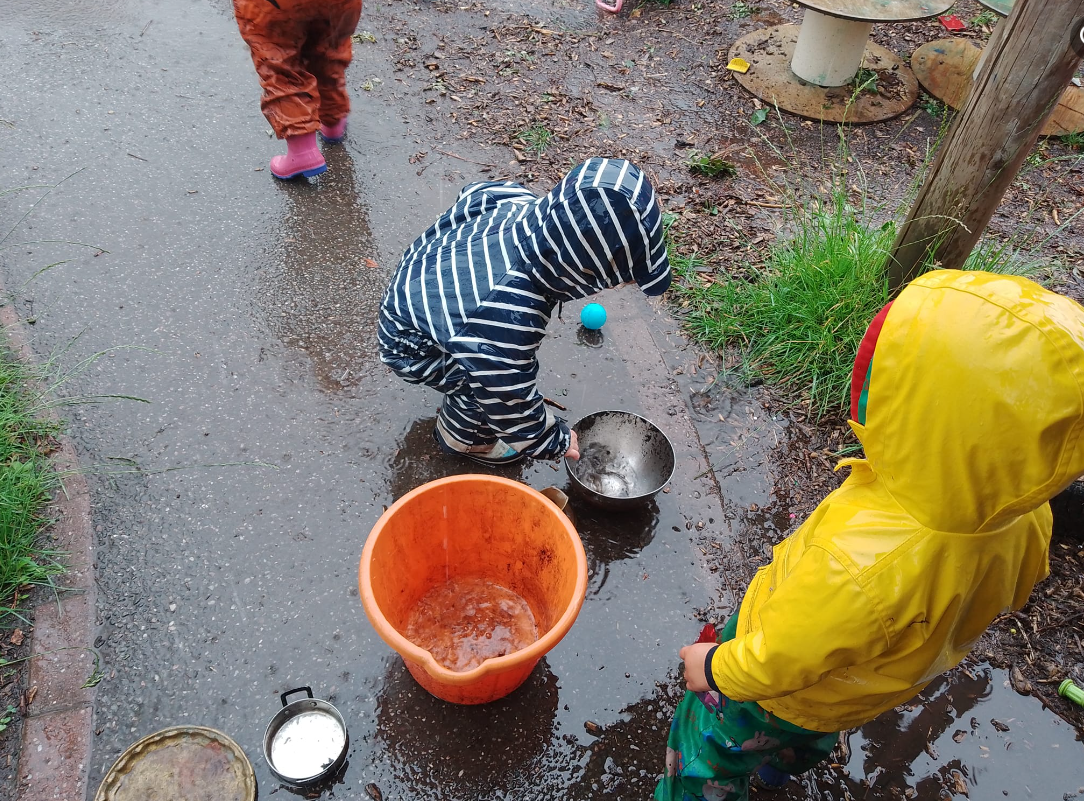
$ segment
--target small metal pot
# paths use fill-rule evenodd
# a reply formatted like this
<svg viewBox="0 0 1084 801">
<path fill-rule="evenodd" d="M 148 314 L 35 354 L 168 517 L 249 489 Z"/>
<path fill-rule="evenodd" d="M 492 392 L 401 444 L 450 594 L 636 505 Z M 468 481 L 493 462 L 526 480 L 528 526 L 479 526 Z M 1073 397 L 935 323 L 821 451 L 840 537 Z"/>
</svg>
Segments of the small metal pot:
<svg viewBox="0 0 1084 801">
<path fill-rule="evenodd" d="M 670 481 L 676 466 L 675 451 L 670 441 L 661 430 L 647 419 L 626 411 L 601 411 L 586 416 L 572 426 L 578 437 L 580 460 L 564 459 L 571 486 L 575 493 L 597 506 L 612 510 L 627 510 L 640 507 Z"/>
<path fill-rule="evenodd" d="M 284 692 L 281 697 L 283 707 L 270 721 L 263 739 L 263 755 L 272 773 L 285 784 L 297 787 L 309 787 L 334 777 L 345 762 L 349 746 L 349 739 L 345 722 L 338 710 L 329 702 L 314 698 L 311 688 L 307 686 Z M 288 696 L 305 691 L 307 698 L 287 703 Z"/>
</svg>

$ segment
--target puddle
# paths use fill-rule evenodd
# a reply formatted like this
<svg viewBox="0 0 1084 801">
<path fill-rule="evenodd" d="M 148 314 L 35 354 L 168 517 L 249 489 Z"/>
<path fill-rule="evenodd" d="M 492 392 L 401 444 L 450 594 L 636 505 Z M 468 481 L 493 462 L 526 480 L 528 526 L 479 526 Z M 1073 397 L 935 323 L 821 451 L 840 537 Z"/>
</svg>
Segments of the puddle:
<svg viewBox="0 0 1084 801">
<path fill-rule="evenodd" d="M 269 328 L 290 348 L 297 348 L 308 354 L 315 375 L 327 391 L 355 390 L 382 367 L 376 357 L 376 332 L 373 323 L 389 273 L 378 264 L 379 256 L 371 231 L 368 206 L 359 197 L 353 157 L 345 147 L 327 148 L 328 171 L 317 181 L 274 182 L 270 188 L 286 197 L 280 235 L 269 253 L 253 255 L 258 290 L 255 299 Z"/>
<path fill-rule="evenodd" d="M 1033 698 L 1020 696 L 1010 689 L 1007 672 L 984 665 L 973 665 L 936 679 L 915 702 L 891 711 L 846 737 L 850 757 L 833 769 L 816 769 L 771 797 L 793 799 L 899 799 L 998 798 L 1067 801 L 1084 796 L 1084 773 L 1081 769 L 1082 746 L 1074 738 L 1074 730 Z"/>
<path fill-rule="evenodd" d="M 147 397 L 151 405 L 98 404 L 74 410 L 73 434 L 89 465 L 123 457 L 139 468 L 92 481 L 98 542 L 100 644 L 106 675 L 97 690 L 90 790 L 130 742 L 168 725 L 209 725 L 231 734 L 251 757 L 265 799 L 281 790 L 259 755 L 263 731 L 284 689 L 308 684 L 343 711 L 352 737 L 347 769 L 323 797 L 364 800 L 368 783 L 380 786 L 385 799 L 647 799 L 660 772 L 677 683 L 677 649 L 696 635 L 701 608 L 729 609 L 759 551 L 739 552 L 754 531 L 784 532 L 791 519 L 774 501 L 773 449 L 786 433 L 782 422 L 764 417 L 757 394 L 724 384 L 703 393 L 712 371 L 651 320 L 657 312 L 632 287 L 605 296 L 610 319 L 598 337 L 581 337 L 573 304 L 553 323 L 541 356 L 543 393 L 566 406 L 569 421 L 608 407 L 638 411 L 668 433 L 678 465 L 670 491 L 621 516 L 571 501 L 591 569 L 587 598 L 577 623 L 518 691 L 491 706 L 458 708 L 427 695 L 367 624 L 357 596 L 357 561 L 366 533 L 386 506 L 423 482 L 454 473 L 483 472 L 570 490 L 562 464 L 536 461 L 494 471 L 437 452 L 430 434 L 438 397 L 387 376 L 376 364 L 368 327 L 387 276 L 363 261 L 372 256 L 384 268 L 478 173 L 463 142 L 423 174 L 410 158 L 428 147 L 425 95 L 396 87 L 394 41 L 383 38 L 402 18 L 428 40 L 476 19 L 443 4 L 367 6 L 364 26 L 378 33 L 379 43 L 357 48 L 351 82 L 381 76 L 376 91 L 355 97 L 365 109 L 320 191 L 274 184 L 264 170 L 277 145 L 265 137 L 254 72 L 223 0 L 175 4 L 119 0 L 94 5 L 95 21 L 118 29 L 97 33 L 79 4 L 47 0 L 42 14 L 63 16 L 51 41 L 39 46 L 30 31 L 37 4 L 15 0 L 0 62 L 28 80 L 13 83 L 11 106 L 30 135 L 13 137 L 4 155 L 21 182 L 59 181 L 73 165 L 93 165 L 34 211 L 42 236 L 99 243 L 110 252 L 34 278 L 39 356 L 70 342 L 72 360 L 119 345 L 141 346 L 98 361 L 78 389 Z M 1003 687 L 1001 673 L 932 698 L 930 707 L 878 722 L 851 736 L 852 756 L 838 770 L 815 775 L 808 794 L 795 781 L 792 798 L 874 798 L 915 787 L 936 794 L 958 769 L 973 797 L 1059 798 L 1080 783 L 1081 746 L 1054 716 Z M 26 283 L 47 262 L 13 248 L 4 261 L 9 287 Z M 546 19 L 595 20 L 589 4 L 532 0 Z M 705 449 L 683 411 L 692 388 L 702 390 L 692 409 Z M 922 749 L 923 726 L 934 739 L 935 757 Z M 735 571 L 716 569 L 731 550 Z M 98 79 L 117 89 L 106 103 Z M 668 363 L 654 358 L 653 337 Z"/>
</svg>

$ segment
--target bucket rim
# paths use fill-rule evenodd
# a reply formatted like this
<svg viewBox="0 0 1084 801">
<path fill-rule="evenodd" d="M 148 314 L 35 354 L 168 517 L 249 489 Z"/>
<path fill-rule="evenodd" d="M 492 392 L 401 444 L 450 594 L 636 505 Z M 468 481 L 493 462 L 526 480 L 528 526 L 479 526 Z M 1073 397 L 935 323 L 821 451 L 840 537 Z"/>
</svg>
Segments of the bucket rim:
<svg viewBox="0 0 1084 801">
<path fill-rule="evenodd" d="M 359 566 L 359 592 L 366 615 L 381 639 L 403 658 L 421 665 L 430 676 L 444 684 L 459 686 L 473 684 L 491 674 L 506 672 L 519 666 L 532 665 L 556 646 L 572 626 L 584 603 L 588 580 L 586 554 L 581 540 L 573 524 L 554 502 L 525 483 L 502 477 L 484 474 L 468 473 L 445 477 L 421 485 L 402 496 L 385 511 L 373 526 L 365 542 Z M 457 672 L 440 665 L 431 653 L 408 640 L 393 627 L 380 610 L 371 590 L 371 556 L 385 524 L 397 511 L 416 497 L 442 487 L 479 480 L 499 484 L 530 494 L 551 510 L 564 529 L 574 550 L 577 574 L 573 600 L 550 629 L 528 647 L 504 656 L 489 658 L 470 671 Z"/>
</svg>

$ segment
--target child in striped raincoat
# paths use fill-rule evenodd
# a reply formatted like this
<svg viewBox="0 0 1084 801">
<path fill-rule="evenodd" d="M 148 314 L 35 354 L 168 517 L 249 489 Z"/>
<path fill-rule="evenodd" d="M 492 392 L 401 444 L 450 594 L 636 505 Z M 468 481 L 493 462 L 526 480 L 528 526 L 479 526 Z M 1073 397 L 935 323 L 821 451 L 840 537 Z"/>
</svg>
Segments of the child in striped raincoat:
<svg viewBox="0 0 1084 801">
<path fill-rule="evenodd" d="M 434 388 L 444 395 L 433 436 L 441 449 L 489 464 L 509 463 L 522 458 L 579 458 L 575 437 L 565 421 L 551 414 L 536 386 L 538 368 L 537 353 L 555 305 L 635 281 L 646 295 L 662 295 L 671 280 L 660 209 L 652 186 L 638 168 L 624 160 L 593 158 L 574 168 L 550 193 L 540 198 L 518 183 L 473 183 L 462 190 L 455 205 L 414 242 L 404 254 L 383 299 L 379 315 L 380 359 L 404 380 Z"/>
</svg>

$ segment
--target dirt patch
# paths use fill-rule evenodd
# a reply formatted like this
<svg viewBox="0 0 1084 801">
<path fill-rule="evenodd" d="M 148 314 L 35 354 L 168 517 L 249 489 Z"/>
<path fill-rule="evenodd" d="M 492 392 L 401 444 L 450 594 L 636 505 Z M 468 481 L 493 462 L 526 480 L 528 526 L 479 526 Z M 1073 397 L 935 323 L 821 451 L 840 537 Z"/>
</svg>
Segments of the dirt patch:
<svg viewBox="0 0 1084 801">
<path fill-rule="evenodd" d="M 508 148 L 510 160 L 502 164 L 465 160 L 470 172 L 485 177 L 518 180 L 545 192 L 579 159 L 601 154 L 632 159 L 651 176 L 667 211 L 681 216 L 676 229 L 687 243 L 696 243 L 714 273 L 739 274 L 758 262 L 755 242 L 762 248 L 786 230 L 788 205 L 783 185 L 809 193 L 823 188 L 834 166 L 851 188 L 864 187 L 874 215 L 886 216 L 906 202 L 907 193 L 946 119 L 927 96 L 896 120 L 847 130 L 850 161 L 840 165 L 837 129 L 768 110 L 768 118 L 754 128 L 751 115 L 766 105 L 744 91 L 725 68 L 731 43 L 763 25 L 800 22 L 801 10 L 775 0 L 762 3 L 756 16 L 732 20 L 724 4 L 648 3 L 596 20 L 548 9 L 531 14 L 502 13 L 473 4 L 441 19 L 450 23 L 448 31 L 423 30 L 418 14 L 394 17 L 397 80 L 405 90 L 423 92 L 432 111 L 427 120 L 447 139 Z M 1052 276 L 1056 288 L 1078 299 L 1084 298 L 1084 275 L 1070 263 L 1084 251 L 1080 224 L 1062 228 L 1084 205 L 1084 159 L 1057 139 L 1044 140 L 1004 199 L 989 228 L 995 236 L 1039 246 L 1046 257 L 1061 263 Z M 874 40 L 905 56 L 923 43 L 949 35 L 936 20 L 874 28 Z M 687 163 L 692 153 L 718 154 L 740 167 L 733 179 L 710 179 L 692 174 Z M 453 148 L 418 152 L 419 172 L 433 159 L 459 158 Z M 967 21 L 983 10 L 976 2 L 964 2 L 954 10 Z M 898 78 L 882 70 L 877 90 L 890 94 Z M 964 33 L 981 43 L 989 32 L 978 28 Z"/>
<path fill-rule="evenodd" d="M 1055 518 L 1055 532 L 1051 543 L 1050 576 L 1036 588 L 1024 610 L 999 617 L 974 649 L 991 664 L 1011 670 L 1013 688 L 1023 694 L 1034 694 L 1053 712 L 1075 727 L 1084 737 L 1084 709 L 1057 695 L 1057 687 L 1066 677 L 1084 685 L 1084 532 L 1084 483 L 1077 482 L 1052 502 Z"/>
</svg>

